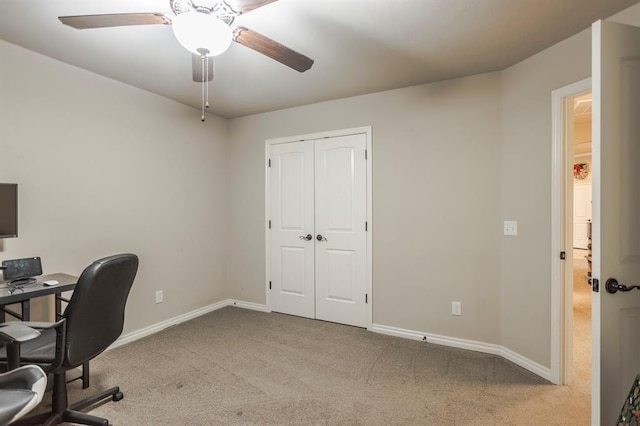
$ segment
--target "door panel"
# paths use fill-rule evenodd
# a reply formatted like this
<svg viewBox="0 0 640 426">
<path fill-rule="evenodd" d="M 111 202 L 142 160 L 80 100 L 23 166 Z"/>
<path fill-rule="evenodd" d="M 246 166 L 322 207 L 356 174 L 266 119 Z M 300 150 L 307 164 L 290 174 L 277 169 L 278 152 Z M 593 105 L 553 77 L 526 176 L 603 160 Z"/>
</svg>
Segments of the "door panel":
<svg viewBox="0 0 640 426">
<path fill-rule="evenodd" d="M 308 156 L 308 153 L 300 152 L 285 152 L 275 158 L 280 162 L 275 165 L 277 167 L 279 187 L 278 192 L 280 195 L 280 225 L 281 229 L 303 232 L 305 227 L 305 196 L 309 196 L 308 191 L 312 189 L 307 187 L 308 182 L 305 182 L 305 155 Z"/>
<path fill-rule="evenodd" d="M 354 273 L 355 267 L 354 262 L 355 252 L 351 250 L 326 250 L 326 262 L 328 286 L 326 297 L 330 300 L 340 302 L 352 302 L 354 299 Z"/>
<path fill-rule="evenodd" d="M 640 370 L 640 334 L 638 324 L 640 313 L 640 291 L 609 293 L 604 290 L 606 280 L 612 277 L 624 285 L 640 284 L 640 200 L 638 163 L 640 164 L 640 97 L 640 28 L 600 21 L 593 25 L 593 154 L 594 160 L 593 209 L 593 275 L 600 280 L 602 291 L 593 295 L 593 383 L 592 424 L 615 424 L 626 396 L 636 375 Z"/>
<path fill-rule="evenodd" d="M 366 138 L 363 134 L 316 140 L 315 144 L 316 200 L 316 232 L 325 238 L 321 241 L 316 240 L 316 317 L 319 319 L 362 327 L 366 326 L 366 234 L 365 230 L 366 212 L 366 163 L 365 158 Z"/>
<path fill-rule="evenodd" d="M 304 296 L 305 294 L 305 248 L 293 247 L 280 247 L 281 268 L 280 291 L 282 293 Z"/>
<path fill-rule="evenodd" d="M 272 289 L 270 296 L 270 307 L 274 311 L 311 318 L 315 317 L 314 266 L 314 240 L 306 240 L 299 238 L 309 234 L 314 236 L 314 224 L 313 147 L 302 142 L 273 145 L 270 149 L 271 166 L 270 173 L 270 215 L 271 223 L 270 246 L 270 278 Z"/>
</svg>

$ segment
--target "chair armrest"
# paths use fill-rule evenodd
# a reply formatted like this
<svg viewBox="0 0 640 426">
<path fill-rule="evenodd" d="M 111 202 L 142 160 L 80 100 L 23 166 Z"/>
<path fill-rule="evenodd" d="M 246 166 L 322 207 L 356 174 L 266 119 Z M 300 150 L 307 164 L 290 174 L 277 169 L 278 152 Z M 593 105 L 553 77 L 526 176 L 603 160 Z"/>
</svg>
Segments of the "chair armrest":
<svg viewBox="0 0 640 426">
<path fill-rule="evenodd" d="M 56 329 L 61 327 L 62 323 L 66 321 L 63 319 L 56 322 L 46 322 L 24 321 L 19 323 L 23 324 L 28 327 L 38 330 Z"/>
<path fill-rule="evenodd" d="M 0 324 L 0 343 L 5 344 L 22 343 L 37 338 L 41 333 L 35 329 L 28 326 L 21 322 L 11 322 Z"/>
<path fill-rule="evenodd" d="M 38 330 L 54 329 L 56 334 L 56 350 L 53 362 L 47 367 L 47 371 L 52 372 L 56 372 L 62 365 L 64 359 L 66 338 L 66 319 L 62 319 L 56 322 L 33 322 L 29 321 L 23 322 L 12 322 L 0 324 L 0 345 L 3 344 L 7 346 L 7 358 L 9 369 L 15 368 L 20 364 L 19 353 L 19 344 L 37 337 L 41 334 Z M 31 332 L 33 337 L 27 339 L 27 329 Z M 24 340 L 17 340 L 16 336 Z M 10 332 L 15 334 L 12 338 Z"/>
</svg>

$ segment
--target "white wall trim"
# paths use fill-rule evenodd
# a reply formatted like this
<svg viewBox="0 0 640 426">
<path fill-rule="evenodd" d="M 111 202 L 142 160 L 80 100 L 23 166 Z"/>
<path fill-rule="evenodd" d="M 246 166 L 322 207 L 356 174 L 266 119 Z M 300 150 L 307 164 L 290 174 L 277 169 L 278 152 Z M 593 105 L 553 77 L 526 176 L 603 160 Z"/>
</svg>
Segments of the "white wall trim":
<svg viewBox="0 0 640 426">
<path fill-rule="evenodd" d="M 566 384 L 566 378 L 566 339 L 572 336 L 565 336 L 566 321 L 565 316 L 566 305 L 564 282 L 562 275 L 562 261 L 559 256 L 560 252 L 566 248 L 563 239 L 563 190 L 566 186 L 565 177 L 563 173 L 565 160 L 564 145 L 565 136 L 564 131 L 564 99 L 591 90 L 591 77 L 583 80 L 553 91 L 552 96 L 552 151 L 551 206 L 551 287 L 551 381 L 556 384 Z"/>
<path fill-rule="evenodd" d="M 203 315 L 228 306 L 235 306 L 247 309 L 255 310 L 264 312 L 268 312 L 266 306 L 254 303 L 239 301 L 231 299 L 226 299 L 212 304 L 149 326 L 120 336 L 108 349 L 113 349 L 159 332 L 167 328 L 196 318 Z"/>
<path fill-rule="evenodd" d="M 258 311 L 263 312 L 271 312 L 267 309 L 266 305 L 249 302 L 240 301 L 236 300 L 230 300 L 229 298 L 229 302 L 227 306 L 235 306 L 246 309 Z"/>
<path fill-rule="evenodd" d="M 374 323 L 371 330 L 378 333 L 436 344 L 500 356 L 551 382 L 551 370 L 509 349 L 499 345 L 469 340 L 439 335 L 377 324 Z"/>
</svg>

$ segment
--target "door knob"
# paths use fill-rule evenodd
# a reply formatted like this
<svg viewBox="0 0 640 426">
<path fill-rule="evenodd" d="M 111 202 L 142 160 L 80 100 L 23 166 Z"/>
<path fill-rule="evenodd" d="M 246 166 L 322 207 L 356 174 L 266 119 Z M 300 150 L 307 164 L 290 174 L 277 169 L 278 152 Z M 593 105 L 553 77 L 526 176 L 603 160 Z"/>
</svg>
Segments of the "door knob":
<svg viewBox="0 0 640 426">
<path fill-rule="evenodd" d="M 328 241 L 327 239 L 320 234 L 318 234 L 316 238 L 319 241 Z"/>
<path fill-rule="evenodd" d="M 640 290 L 640 285 L 633 285 L 629 286 L 621 284 L 614 278 L 609 278 L 606 282 L 605 287 L 607 292 L 613 294 L 619 291 L 624 292 L 628 292 L 634 289 Z"/>
<path fill-rule="evenodd" d="M 306 236 L 300 236 L 298 237 L 302 240 L 310 241 L 313 238 L 311 234 L 307 234 Z"/>
</svg>

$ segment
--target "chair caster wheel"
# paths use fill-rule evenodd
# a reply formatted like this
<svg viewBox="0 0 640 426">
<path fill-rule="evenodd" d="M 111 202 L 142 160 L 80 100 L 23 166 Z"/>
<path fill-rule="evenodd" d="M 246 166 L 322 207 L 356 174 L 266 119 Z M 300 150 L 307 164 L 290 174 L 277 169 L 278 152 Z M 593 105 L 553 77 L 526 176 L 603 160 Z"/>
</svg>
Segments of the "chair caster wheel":
<svg viewBox="0 0 640 426">
<path fill-rule="evenodd" d="M 123 399 L 124 397 L 123 393 L 121 392 L 116 392 L 112 397 L 112 401 L 119 401 Z"/>
</svg>

